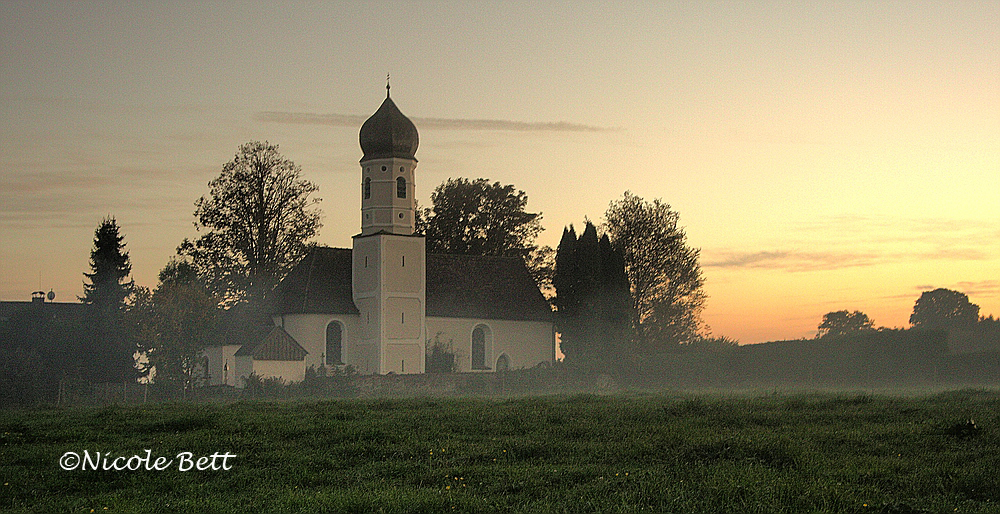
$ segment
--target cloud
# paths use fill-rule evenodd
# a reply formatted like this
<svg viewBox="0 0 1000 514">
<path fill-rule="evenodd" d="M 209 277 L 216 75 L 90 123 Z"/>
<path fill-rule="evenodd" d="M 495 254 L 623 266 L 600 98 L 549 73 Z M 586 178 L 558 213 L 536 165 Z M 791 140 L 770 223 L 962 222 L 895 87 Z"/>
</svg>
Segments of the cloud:
<svg viewBox="0 0 1000 514">
<path fill-rule="evenodd" d="M 921 285 L 915 286 L 915 289 L 922 292 L 934 290 L 940 287 L 961 292 L 969 296 L 971 301 L 975 303 L 975 297 L 992 297 L 1000 295 L 1000 280 L 983 280 L 981 281 L 961 281 L 953 284 L 940 286 L 928 285 Z"/>
<path fill-rule="evenodd" d="M 427 128 L 451 130 L 531 131 L 570 132 L 605 132 L 616 131 L 620 129 L 565 122 L 524 122 L 507 120 L 426 118 L 410 117 L 412 121 L 422 129 Z M 313 124 L 335 126 L 359 127 L 368 117 L 352 115 L 265 111 L 256 114 L 253 118 L 257 121 L 292 124 Z"/>
<path fill-rule="evenodd" d="M 807 271 L 828 270 L 877 264 L 882 260 L 878 254 L 862 253 L 829 252 L 768 251 L 748 252 L 721 251 L 715 253 L 720 256 L 703 264 L 703 267 L 729 268 L 770 269 L 781 269 L 791 271 Z"/>
<path fill-rule="evenodd" d="M 993 258 L 989 253 L 972 248 L 943 248 L 921 252 L 824 252 L 777 251 L 737 252 L 725 250 L 711 252 L 703 251 L 708 257 L 701 266 L 706 267 L 736 269 L 770 269 L 792 271 L 824 271 L 855 267 L 864 267 L 896 262 L 915 262 L 943 260 L 947 261 L 962 260 L 987 260 Z"/>
<path fill-rule="evenodd" d="M 970 296 L 987 296 L 991 297 L 1000 295 L 1000 280 L 985 280 L 981 281 L 966 281 L 955 283 L 955 289 L 961 291 Z"/>
<path fill-rule="evenodd" d="M 830 270 L 902 262 L 945 261 L 984 261 L 996 258 L 998 248 L 996 235 L 1000 229 L 1000 223 L 991 220 L 961 219 L 899 219 L 884 217 L 845 216 L 795 223 L 783 235 L 782 239 L 765 250 L 748 251 L 730 248 L 702 249 L 703 267 L 758 269 L 778 269 L 792 271 Z"/>
</svg>

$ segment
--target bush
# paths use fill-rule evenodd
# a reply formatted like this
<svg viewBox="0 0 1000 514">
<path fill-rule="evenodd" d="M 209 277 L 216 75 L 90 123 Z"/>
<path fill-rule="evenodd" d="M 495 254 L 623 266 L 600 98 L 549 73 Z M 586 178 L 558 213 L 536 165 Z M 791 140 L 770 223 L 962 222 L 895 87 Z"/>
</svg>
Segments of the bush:
<svg viewBox="0 0 1000 514">
<path fill-rule="evenodd" d="M 428 340 L 426 348 L 425 367 L 426 373 L 452 373 L 457 370 L 456 361 L 456 355 L 452 348 L 453 340 L 449 340 L 447 344 L 440 341 L 440 331 L 435 337 L 433 341 Z"/>
<path fill-rule="evenodd" d="M 290 387 L 291 391 L 295 394 L 336 397 L 347 397 L 354 396 L 357 392 L 353 382 L 357 372 L 353 365 L 326 367 L 321 365 L 318 369 L 312 366 L 306 369 L 303 381 Z"/>
</svg>

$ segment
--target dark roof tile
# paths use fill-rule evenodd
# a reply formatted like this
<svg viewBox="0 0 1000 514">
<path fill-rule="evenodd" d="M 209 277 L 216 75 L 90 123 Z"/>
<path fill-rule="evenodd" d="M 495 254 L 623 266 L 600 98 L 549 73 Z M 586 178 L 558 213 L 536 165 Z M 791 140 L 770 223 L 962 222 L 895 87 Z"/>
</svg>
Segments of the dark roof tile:
<svg viewBox="0 0 1000 514">
<path fill-rule="evenodd" d="M 276 301 L 274 313 L 307 313 L 360 314 L 353 301 L 352 286 L 352 250 L 343 248 L 315 247 L 309 253 L 281 282 L 275 292 Z"/>
<path fill-rule="evenodd" d="M 261 327 L 261 337 L 246 343 L 234 354 L 237 356 L 252 356 L 256 360 L 302 361 L 308 352 L 290 335 L 280 327 Z"/>
<path fill-rule="evenodd" d="M 552 321 L 551 309 L 520 258 L 510 257 L 428 254 L 427 260 L 426 316 L 529 321 Z M 310 313 L 359 314 L 352 297 L 352 250 L 340 248 L 316 247 L 289 273 L 276 290 L 276 314 Z"/>
<path fill-rule="evenodd" d="M 507 257 L 437 254 L 428 254 L 427 262 L 426 316 L 515 320 L 522 321 L 551 321 L 552 315 L 550 307 L 530 275 L 522 259 L 514 257 Z"/>
</svg>

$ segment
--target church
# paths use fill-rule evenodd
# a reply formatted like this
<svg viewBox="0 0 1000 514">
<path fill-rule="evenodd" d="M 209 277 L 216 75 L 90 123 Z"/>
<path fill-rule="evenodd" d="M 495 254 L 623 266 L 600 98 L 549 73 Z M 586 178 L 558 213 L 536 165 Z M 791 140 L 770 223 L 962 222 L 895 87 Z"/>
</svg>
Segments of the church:
<svg viewBox="0 0 1000 514">
<path fill-rule="evenodd" d="M 242 340 L 205 350 L 208 384 L 243 387 L 246 376 L 277 377 L 289 382 L 302 381 L 307 368 L 351 366 L 361 374 L 425 373 L 427 353 L 433 345 L 454 355 L 456 372 L 489 372 L 531 367 L 555 361 L 555 335 L 551 309 L 521 258 L 426 253 L 424 236 L 415 233 L 415 175 L 418 132 L 413 122 L 401 113 L 389 95 L 388 85 L 386 99 L 360 129 L 361 162 L 361 232 L 353 237 L 352 248 L 315 247 L 277 286 L 272 316 L 273 326 L 243 331 Z"/>
</svg>

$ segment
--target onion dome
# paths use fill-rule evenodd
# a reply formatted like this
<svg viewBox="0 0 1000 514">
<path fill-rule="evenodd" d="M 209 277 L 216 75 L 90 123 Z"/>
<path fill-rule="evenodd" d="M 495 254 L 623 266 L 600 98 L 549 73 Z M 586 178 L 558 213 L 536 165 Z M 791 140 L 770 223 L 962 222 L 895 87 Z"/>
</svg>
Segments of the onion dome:
<svg viewBox="0 0 1000 514">
<path fill-rule="evenodd" d="M 361 161 L 383 158 L 402 158 L 416 160 L 414 155 L 419 143 L 417 130 L 413 122 L 401 113 L 389 96 L 387 86 L 387 96 L 377 111 L 365 121 L 361 128 L 359 138 L 362 151 L 364 155 Z"/>
</svg>

